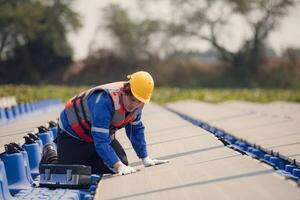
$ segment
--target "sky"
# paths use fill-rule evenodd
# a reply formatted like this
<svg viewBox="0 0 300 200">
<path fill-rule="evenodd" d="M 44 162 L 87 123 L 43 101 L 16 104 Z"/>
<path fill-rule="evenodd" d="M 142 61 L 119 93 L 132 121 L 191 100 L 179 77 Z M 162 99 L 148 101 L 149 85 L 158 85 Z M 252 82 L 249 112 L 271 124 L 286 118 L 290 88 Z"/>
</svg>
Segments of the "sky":
<svg viewBox="0 0 300 200">
<path fill-rule="evenodd" d="M 89 47 L 98 25 L 101 20 L 101 9 L 110 3 L 117 3 L 126 8 L 131 9 L 136 9 L 135 1 L 129 0 L 124 1 L 120 0 L 90 0 L 86 1 L 82 0 L 76 0 L 73 5 L 73 9 L 79 13 L 82 20 L 83 26 L 77 33 L 72 33 L 68 34 L 68 38 L 74 51 L 74 59 L 79 60 L 84 58 L 88 55 Z M 271 47 L 279 54 L 287 48 L 287 47 L 300 48 L 300 4 L 296 7 L 292 8 L 289 14 L 281 20 L 280 27 L 269 35 L 268 42 Z M 240 44 L 243 38 L 247 33 L 247 28 L 241 28 L 239 29 L 230 29 L 225 31 L 225 34 L 234 35 L 234 40 L 230 39 L 233 37 L 225 37 L 222 41 L 229 49 L 234 51 Z M 97 40 L 92 42 L 93 47 L 97 47 L 110 46 L 109 36 L 104 32 L 99 32 L 97 35 Z M 194 50 L 196 49 L 204 51 L 210 48 L 209 44 L 197 41 L 192 43 L 186 47 Z M 159 15 L 167 14 L 166 8 L 164 10 L 164 5 L 160 5 Z M 243 22 L 237 20 L 235 23 L 240 27 L 243 27 Z M 154 12 L 157 12 L 156 8 L 154 6 Z"/>
</svg>

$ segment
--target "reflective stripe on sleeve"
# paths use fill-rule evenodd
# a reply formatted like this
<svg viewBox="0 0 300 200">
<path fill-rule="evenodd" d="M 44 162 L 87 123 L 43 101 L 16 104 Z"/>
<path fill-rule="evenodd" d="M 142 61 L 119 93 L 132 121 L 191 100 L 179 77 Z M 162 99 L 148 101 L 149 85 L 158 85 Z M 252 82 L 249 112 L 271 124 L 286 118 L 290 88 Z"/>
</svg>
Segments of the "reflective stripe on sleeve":
<svg viewBox="0 0 300 200">
<path fill-rule="evenodd" d="M 96 127 L 92 127 L 91 130 L 95 132 L 98 132 L 105 133 L 109 134 L 109 129 Z"/>
<path fill-rule="evenodd" d="M 103 92 L 101 92 L 97 97 L 95 101 L 95 104 L 97 104 L 100 100 L 102 96 Z"/>
<path fill-rule="evenodd" d="M 141 123 L 140 119 L 139 121 L 135 121 L 130 123 L 132 125 L 139 125 L 137 124 Z"/>
</svg>

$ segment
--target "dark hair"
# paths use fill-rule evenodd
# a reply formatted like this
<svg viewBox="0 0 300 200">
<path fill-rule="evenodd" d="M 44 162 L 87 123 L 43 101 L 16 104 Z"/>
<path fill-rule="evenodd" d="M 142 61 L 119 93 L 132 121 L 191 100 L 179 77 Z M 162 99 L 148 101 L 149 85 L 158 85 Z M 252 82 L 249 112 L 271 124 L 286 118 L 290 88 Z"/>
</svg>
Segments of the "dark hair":
<svg viewBox="0 0 300 200">
<path fill-rule="evenodd" d="M 128 82 L 124 83 L 123 88 L 124 93 L 128 96 L 133 96 L 132 92 L 131 91 L 130 84 L 131 83 Z"/>
</svg>

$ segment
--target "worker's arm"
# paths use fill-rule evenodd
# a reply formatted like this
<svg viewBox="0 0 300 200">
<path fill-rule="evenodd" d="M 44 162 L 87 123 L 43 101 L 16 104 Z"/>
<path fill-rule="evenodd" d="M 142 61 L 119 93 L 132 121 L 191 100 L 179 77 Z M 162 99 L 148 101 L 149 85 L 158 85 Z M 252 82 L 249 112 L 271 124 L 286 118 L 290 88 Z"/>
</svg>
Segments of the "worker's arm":
<svg viewBox="0 0 300 200">
<path fill-rule="evenodd" d="M 110 144 L 112 140 L 109 134 L 109 128 L 114 110 L 111 99 L 110 99 L 109 95 L 105 91 L 101 94 L 99 93 L 100 96 L 90 100 L 95 100 L 94 105 L 95 106 L 90 106 L 92 113 L 91 120 L 92 118 L 91 132 L 94 142 L 95 147 L 97 152 L 107 166 L 112 169 L 116 163 L 120 161 L 116 153 Z"/>
<path fill-rule="evenodd" d="M 92 98 L 95 102 L 94 106 L 91 106 L 93 111 L 92 118 L 92 124 L 91 133 L 94 140 L 94 144 L 97 152 L 107 166 L 112 170 L 120 175 L 124 175 L 136 172 L 134 168 L 124 165 L 120 160 L 116 154 L 115 150 L 110 145 L 112 139 L 109 134 L 109 128 L 114 111 L 114 107 L 113 107 L 111 99 L 107 93 L 103 92 L 103 94 L 97 97 Z"/>
<path fill-rule="evenodd" d="M 144 158 L 148 156 L 145 138 L 144 132 L 145 128 L 141 120 L 141 113 L 139 113 L 134 121 L 130 123 L 125 126 L 126 132 L 126 134 L 132 145 L 136 153 L 139 158 Z"/>
<path fill-rule="evenodd" d="M 132 145 L 137 155 L 142 161 L 145 167 L 152 166 L 169 162 L 168 160 L 164 160 L 152 159 L 148 156 L 147 149 L 144 132 L 145 130 L 145 128 L 141 120 L 141 113 L 139 113 L 134 121 L 127 125 L 126 126 L 126 132 L 127 136 L 131 142 Z"/>
</svg>

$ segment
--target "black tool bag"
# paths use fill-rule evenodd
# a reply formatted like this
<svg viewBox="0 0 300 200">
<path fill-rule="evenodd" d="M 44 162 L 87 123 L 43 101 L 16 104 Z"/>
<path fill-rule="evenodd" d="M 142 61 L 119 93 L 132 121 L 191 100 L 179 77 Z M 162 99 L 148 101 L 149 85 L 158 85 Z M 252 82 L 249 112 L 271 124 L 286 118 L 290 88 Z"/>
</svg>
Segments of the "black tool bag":
<svg viewBox="0 0 300 200">
<path fill-rule="evenodd" d="M 40 166 L 40 186 L 42 187 L 53 188 L 60 188 L 81 189 L 86 189 L 90 187 L 91 168 L 90 166 L 80 165 L 73 165 L 53 164 L 44 164 Z"/>
</svg>

